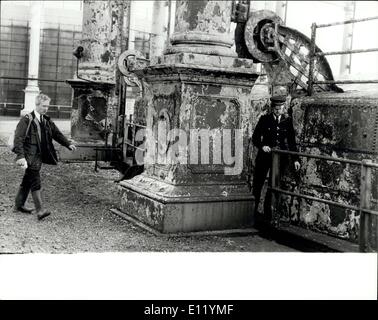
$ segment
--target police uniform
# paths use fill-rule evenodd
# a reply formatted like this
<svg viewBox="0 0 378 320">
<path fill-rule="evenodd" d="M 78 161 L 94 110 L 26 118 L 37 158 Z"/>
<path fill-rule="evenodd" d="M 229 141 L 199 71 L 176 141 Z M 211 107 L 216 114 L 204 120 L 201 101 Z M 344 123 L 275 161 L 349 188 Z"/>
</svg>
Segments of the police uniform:
<svg viewBox="0 0 378 320">
<path fill-rule="evenodd" d="M 276 148 L 284 150 L 297 151 L 294 128 L 292 118 L 281 114 L 279 118 L 272 112 L 261 116 L 252 135 L 252 140 L 253 144 L 258 150 L 255 162 L 255 167 L 253 181 L 253 194 L 255 198 L 255 214 L 257 214 L 258 205 L 260 201 L 261 191 L 267 175 L 271 168 L 272 162 L 272 153 L 263 151 L 263 146 L 267 146 L 271 148 Z M 282 96 L 275 96 L 270 99 L 272 102 L 272 109 L 274 108 L 274 104 L 281 104 L 286 102 L 286 97 Z M 287 164 L 287 157 L 281 155 L 281 169 L 285 168 Z M 294 157 L 294 161 L 298 161 L 298 157 Z"/>
</svg>

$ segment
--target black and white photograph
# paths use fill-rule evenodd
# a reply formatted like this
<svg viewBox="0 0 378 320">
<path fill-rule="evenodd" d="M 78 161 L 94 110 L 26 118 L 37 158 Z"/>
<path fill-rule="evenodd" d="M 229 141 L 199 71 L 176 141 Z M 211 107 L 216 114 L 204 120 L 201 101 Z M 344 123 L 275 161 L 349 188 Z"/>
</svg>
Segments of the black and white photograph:
<svg viewBox="0 0 378 320">
<path fill-rule="evenodd" d="M 141 300 L 278 300 L 377 299 L 378 203 L 378 1 L 127 0 L 25 1 L 1 0 L 0 5 L 0 300 L 110 299 Z M 236 306 L 223 303 L 174 307 L 146 304 L 137 319 L 235 315 Z"/>
</svg>

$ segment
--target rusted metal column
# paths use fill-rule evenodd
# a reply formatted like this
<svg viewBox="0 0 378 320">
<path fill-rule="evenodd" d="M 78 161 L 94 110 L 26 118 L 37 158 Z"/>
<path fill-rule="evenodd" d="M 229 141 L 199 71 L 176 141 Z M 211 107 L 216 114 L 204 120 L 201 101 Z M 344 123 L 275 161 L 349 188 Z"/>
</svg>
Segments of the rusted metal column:
<svg viewBox="0 0 378 320">
<path fill-rule="evenodd" d="M 162 55 L 165 48 L 167 37 L 167 28 L 168 6 L 168 1 L 155 0 L 153 4 L 153 10 L 152 31 L 150 45 L 150 59 L 153 64 L 155 58 Z"/>
<path fill-rule="evenodd" d="M 171 39 L 172 47 L 167 49 L 167 53 L 173 53 L 186 52 L 217 55 L 235 56 L 231 49 L 233 44 L 232 37 L 230 33 L 231 15 L 231 1 L 218 1 L 200 0 L 196 1 L 184 0 L 176 2 L 176 14 L 175 29 Z"/>
<path fill-rule="evenodd" d="M 271 176 L 272 174 L 271 187 L 274 188 L 280 188 L 280 179 L 281 175 L 280 168 L 280 154 L 273 151 L 272 156 L 272 171 Z M 280 194 L 276 192 L 272 191 L 271 196 L 271 219 L 270 223 L 277 227 L 279 226 L 279 218 L 280 220 L 278 209 Z"/>
<path fill-rule="evenodd" d="M 119 36 L 119 20 L 121 14 L 120 9 L 122 6 L 122 1 L 104 1 L 84 0 L 83 5 L 83 28 L 81 45 L 84 47 L 84 54 L 79 67 L 80 75 L 91 80 L 100 81 L 115 81 L 115 76 L 116 57 L 121 53 L 117 51 L 117 40 Z"/>
<path fill-rule="evenodd" d="M 41 5 L 40 1 L 33 1 L 30 8 L 31 20 L 30 27 L 30 33 L 28 73 L 28 78 L 38 78 L 39 72 L 39 62 L 40 40 L 41 11 Z M 31 112 L 34 108 L 35 104 L 35 97 L 39 94 L 38 80 L 28 80 L 27 88 L 26 86 L 25 91 L 25 108 L 21 111 L 21 115 Z"/>
<path fill-rule="evenodd" d="M 162 56 L 156 58 L 156 63 L 152 63 L 147 67 L 136 64 L 130 68 L 144 83 L 144 97 L 136 103 L 135 115 L 146 121 L 146 155 L 143 161 L 144 173 L 119 183 L 121 199 L 119 206 L 121 211 L 164 233 L 230 229 L 248 226 L 252 219 L 253 197 L 250 192 L 246 179 L 246 159 L 251 123 L 251 89 L 258 76 L 253 60 L 236 58 L 231 49 L 233 36 L 230 32 L 231 16 L 231 1 L 199 1 L 176 1 L 176 13 L 175 30 L 170 40 L 171 44 Z"/>
<path fill-rule="evenodd" d="M 316 38 L 316 32 L 317 26 L 314 22 L 311 27 L 311 39 L 310 58 L 309 66 L 308 85 L 308 94 L 310 97 L 313 93 L 313 82 L 315 61 L 316 57 L 315 53 L 316 43 L 315 44 Z"/>
<path fill-rule="evenodd" d="M 366 166 L 366 164 L 370 164 L 372 160 L 363 160 L 361 167 L 361 174 L 360 205 L 361 209 L 371 209 L 371 206 L 372 176 L 371 167 Z M 365 212 L 361 210 L 360 213 L 360 235 L 359 244 L 360 252 L 366 252 L 370 245 L 369 240 L 369 235 L 372 231 L 371 224 L 371 218 L 370 214 L 366 214 Z"/>
<path fill-rule="evenodd" d="M 83 19 L 82 40 L 80 44 L 83 48 L 83 56 L 79 61 L 79 69 L 76 78 L 66 81 L 74 88 L 71 117 L 71 135 L 78 145 L 84 146 L 79 151 L 71 155 L 63 151 L 62 157 L 66 159 L 77 159 L 94 160 L 95 156 L 94 147 L 106 145 L 111 145 L 111 129 L 115 127 L 117 115 L 118 95 L 116 88 L 117 76 L 117 59 L 126 44 L 126 38 L 122 32 L 129 26 L 125 22 L 128 16 L 129 1 L 113 0 L 103 1 L 83 0 Z"/>
<path fill-rule="evenodd" d="M 136 15 L 137 5 L 136 1 L 130 1 L 130 12 L 128 26 L 129 24 L 128 41 L 128 49 L 130 50 L 134 50 L 135 48 L 135 21 Z"/>
</svg>

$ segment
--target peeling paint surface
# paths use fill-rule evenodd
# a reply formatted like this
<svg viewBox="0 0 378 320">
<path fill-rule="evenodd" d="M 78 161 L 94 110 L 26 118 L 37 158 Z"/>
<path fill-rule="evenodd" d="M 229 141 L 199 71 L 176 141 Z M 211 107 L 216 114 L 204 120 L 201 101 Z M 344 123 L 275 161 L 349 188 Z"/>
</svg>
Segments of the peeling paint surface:
<svg viewBox="0 0 378 320">
<path fill-rule="evenodd" d="M 106 133 L 111 124 L 111 120 L 108 116 L 108 108 L 107 110 L 109 95 L 109 89 L 105 89 L 85 87 L 75 87 L 72 105 L 71 122 L 71 134 L 72 138 L 78 141 L 104 141 L 106 137 Z"/>
<path fill-rule="evenodd" d="M 207 129 L 211 130 L 218 129 L 242 129 L 244 133 L 243 138 L 244 148 L 248 147 L 250 108 L 250 91 L 254 81 L 246 81 L 242 87 L 235 87 L 229 77 L 234 75 L 225 73 L 213 76 L 209 82 L 207 77 L 197 77 L 197 71 L 190 68 L 184 69 L 172 69 L 169 78 L 164 71 L 159 75 L 155 75 L 153 66 L 147 73 L 150 87 L 153 94 L 151 101 L 144 104 L 148 109 L 148 123 L 156 128 L 161 120 L 162 111 L 166 110 L 169 129 L 179 128 L 185 130 L 189 139 L 191 129 Z M 160 179 L 176 184 L 218 181 L 231 181 L 239 178 L 224 176 L 224 165 L 165 165 L 158 164 L 149 166 L 145 170 Z M 168 159 L 170 153 L 175 145 L 171 144 L 164 155 L 156 155 L 160 160 Z M 210 152 L 209 159 L 211 164 L 214 158 L 212 144 L 210 144 Z M 234 153 L 234 140 L 231 147 Z M 202 156 L 199 149 L 199 159 Z M 227 80 L 227 84 L 221 82 Z M 247 162 L 245 157 L 243 163 Z M 247 173 L 243 172 L 243 176 Z"/>
<path fill-rule="evenodd" d="M 167 53 L 187 52 L 208 54 L 211 55 L 221 55 L 236 56 L 230 49 L 233 43 L 230 33 L 231 17 L 231 1 L 217 1 L 199 0 L 197 1 L 184 0 L 176 2 L 176 10 L 175 31 L 171 38 L 172 47 L 167 49 Z"/>
<path fill-rule="evenodd" d="M 180 129 L 186 132 L 189 139 L 191 130 L 196 129 L 222 130 L 227 129 L 241 129 L 243 137 L 242 154 L 241 173 L 228 176 L 224 174 L 225 163 L 215 164 L 213 160 L 218 157 L 217 151 L 212 143 L 208 146 L 210 164 L 172 163 L 170 157 L 182 151 L 186 154 L 190 150 L 181 150 L 175 146 L 176 137 L 164 144 L 160 138 L 153 157 L 158 163 L 145 165 L 145 173 L 122 183 L 121 189 L 123 193 L 122 211 L 128 212 L 152 226 L 166 230 L 212 230 L 245 226 L 252 220 L 252 196 L 245 178 L 246 150 L 250 133 L 251 103 L 250 93 L 258 74 L 251 74 L 251 69 L 243 68 L 245 64 L 239 61 L 240 68 L 229 69 L 224 67 L 218 57 L 193 54 L 174 54 L 166 64 L 153 65 L 135 72 L 141 76 L 148 86 L 148 93 L 139 106 L 147 116 L 146 124 L 157 136 L 159 126 L 169 129 Z M 231 139 L 231 150 L 235 152 L 235 140 Z M 228 57 L 230 65 L 234 66 L 239 64 Z M 184 63 L 187 61 L 196 61 L 196 64 Z M 159 211 L 164 216 L 162 224 Z M 198 156 L 201 159 L 201 151 L 199 147 Z M 197 63 L 202 60 L 203 64 Z"/>
<path fill-rule="evenodd" d="M 175 32 L 183 32 L 194 31 L 215 34 L 222 34 L 229 33 L 230 29 L 231 5 L 231 1 L 214 1 L 202 0 L 192 1 L 185 0 L 181 1 L 178 1 L 176 7 L 176 15 Z"/>
<path fill-rule="evenodd" d="M 295 127 L 298 132 L 297 139 L 299 143 L 301 152 L 317 155 L 324 155 L 336 158 L 345 158 L 355 160 L 369 159 L 378 162 L 378 155 L 373 153 L 375 120 L 378 109 L 377 99 L 352 97 L 347 94 L 337 94 L 300 99 L 294 110 Z M 295 180 L 290 174 L 284 177 L 282 183 L 285 189 L 308 195 L 358 207 L 360 202 L 360 182 L 361 168 L 354 165 L 308 158 L 302 158 L 302 167 L 301 176 Z M 359 212 L 313 201 L 293 199 L 292 197 L 283 197 L 280 204 L 283 214 L 283 219 L 312 229 L 356 242 L 358 241 L 359 227 Z M 372 209 L 378 210 L 378 170 L 372 170 Z M 376 241 L 376 217 L 371 222 L 372 242 Z"/>
<path fill-rule="evenodd" d="M 112 139 L 111 131 L 115 128 L 118 115 L 118 97 L 116 79 L 116 71 L 117 59 L 121 52 L 124 40 L 124 29 L 128 24 L 123 22 L 128 15 L 130 7 L 130 2 L 117 0 L 100 1 L 84 0 L 83 5 L 83 15 L 82 38 L 80 45 L 84 48 L 83 57 L 79 62 L 79 69 L 75 79 L 68 81 L 74 89 L 73 100 L 73 113 L 71 117 L 71 133 L 73 138 L 80 142 L 95 141 L 104 142 L 105 138 Z"/>
<path fill-rule="evenodd" d="M 121 47 L 120 41 L 123 23 L 123 16 L 125 3 L 119 0 L 105 1 L 84 0 L 83 5 L 83 28 L 81 45 L 84 47 L 83 57 L 79 65 L 82 75 L 92 80 L 103 81 L 115 81 L 115 76 L 116 60 L 120 53 Z"/>
<path fill-rule="evenodd" d="M 122 182 L 119 187 L 120 209 L 124 212 L 133 216 L 154 228 L 164 233 L 237 228 L 247 225 L 250 221 L 252 217 L 250 213 L 252 209 L 252 204 L 250 192 L 246 186 L 239 185 L 238 187 L 234 187 L 225 185 L 212 185 L 200 187 L 188 185 L 186 186 L 176 186 L 159 181 L 151 177 L 147 174 L 143 174 L 133 178 L 132 180 Z"/>
<path fill-rule="evenodd" d="M 292 101 L 294 125 L 299 151 L 304 153 L 357 160 L 370 159 L 374 162 L 378 162 L 377 146 L 377 126 L 378 98 L 377 93 L 363 96 L 358 92 L 347 92 L 342 94 L 331 93 L 317 94 L 311 97 L 302 97 Z M 281 181 L 281 187 L 292 192 L 300 193 L 358 207 L 360 202 L 360 167 L 348 164 L 342 164 L 334 162 L 308 158 L 301 158 L 301 172 L 300 176 L 293 174 L 293 170 L 287 170 Z M 282 195 L 279 204 L 280 219 L 287 222 L 354 242 L 358 241 L 360 215 L 358 211 L 351 210 L 312 201 L 298 199 L 290 196 Z M 251 101 L 250 131 L 254 129 L 260 116 L 269 111 L 269 92 L 256 91 L 258 85 L 251 91 L 257 93 Z M 372 209 L 378 210 L 378 170 L 372 170 Z M 248 170 L 253 177 L 255 156 L 257 152 L 251 144 L 249 151 Z M 377 218 L 370 220 L 371 234 L 370 242 L 374 248 L 377 236 Z M 262 198 L 266 195 L 267 183 L 262 190 Z M 264 211 L 263 205 L 261 201 L 259 210 Z"/>
</svg>

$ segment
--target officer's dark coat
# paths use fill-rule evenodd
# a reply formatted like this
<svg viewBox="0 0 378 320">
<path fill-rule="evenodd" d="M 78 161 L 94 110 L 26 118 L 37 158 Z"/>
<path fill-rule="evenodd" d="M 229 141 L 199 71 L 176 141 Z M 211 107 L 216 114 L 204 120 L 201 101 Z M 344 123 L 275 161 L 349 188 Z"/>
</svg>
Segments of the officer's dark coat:
<svg viewBox="0 0 378 320">
<path fill-rule="evenodd" d="M 283 150 L 297 151 L 297 148 L 295 138 L 295 133 L 293 125 L 292 118 L 284 115 L 282 115 L 278 126 L 273 114 L 272 113 L 265 115 L 261 116 L 257 124 L 252 136 L 252 141 L 254 145 L 258 148 L 259 152 L 263 152 L 262 149 L 263 146 L 268 146 L 272 148 L 276 147 Z"/>
<path fill-rule="evenodd" d="M 41 142 L 39 137 L 37 121 L 34 111 L 32 113 L 24 116 L 19 122 L 16 128 L 13 152 L 16 153 L 16 160 L 23 158 L 27 160 L 29 168 L 35 166 L 40 167 L 40 164 L 34 163 L 36 159 L 41 159 L 37 162 L 42 162 L 48 164 L 56 165 L 58 161 L 57 155 L 52 141 L 53 139 L 63 146 L 68 148 L 71 143 L 67 139 L 60 131 L 52 120 L 47 115 L 40 115 L 45 121 L 45 131 L 47 144 L 45 148 L 46 152 L 42 157 L 38 156 L 42 153 Z M 27 135 L 25 136 L 29 122 L 30 117 L 32 117 L 32 121 Z"/>
<path fill-rule="evenodd" d="M 272 163 L 272 153 L 263 151 L 262 146 L 268 146 L 271 148 L 278 148 L 284 150 L 297 151 L 295 137 L 295 133 L 293 125 L 292 118 L 282 115 L 279 124 L 275 119 L 273 113 L 261 116 L 252 135 L 252 142 L 258 149 L 257 156 L 255 162 L 255 166 L 253 182 L 253 194 L 255 198 L 255 202 L 258 206 L 260 200 L 261 192 L 267 174 L 270 170 Z M 287 164 L 288 158 L 287 156 L 280 156 L 280 167 L 283 171 Z M 299 161 L 299 157 L 294 156 L 292 160 Z M 266 212 L 269 214 L 269 203 L 268 203 Z"/>
</svg>

